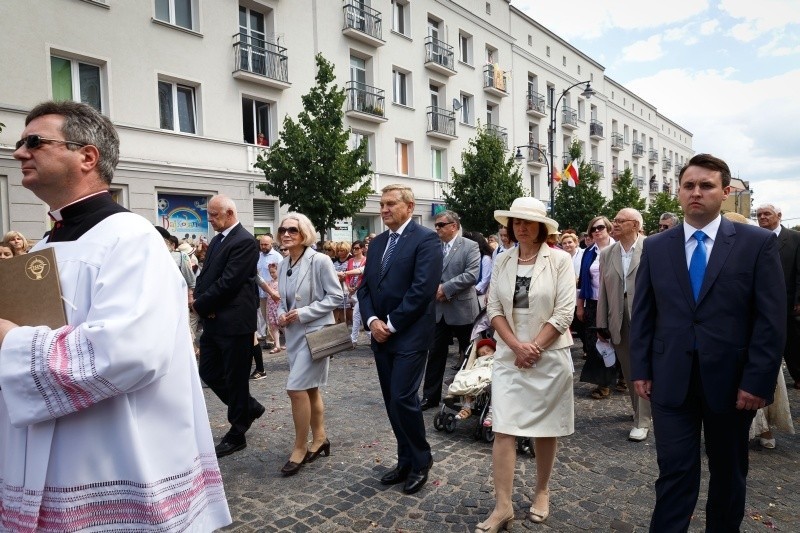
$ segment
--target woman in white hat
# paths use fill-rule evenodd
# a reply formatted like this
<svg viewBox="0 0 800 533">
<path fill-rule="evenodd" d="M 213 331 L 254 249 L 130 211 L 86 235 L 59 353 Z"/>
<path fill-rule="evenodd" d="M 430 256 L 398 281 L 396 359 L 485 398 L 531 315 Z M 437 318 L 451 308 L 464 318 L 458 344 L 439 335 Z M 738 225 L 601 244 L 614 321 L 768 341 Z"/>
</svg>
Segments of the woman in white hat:
<svg viewBox="0 0 800 533">
<path fill-rule="evenodd" d="M 548 234 L 558 232 L 558 223 L 547 216 L 544 204 L 535 198 L 523 197 L 515 199 L 510 209 L 494 211 L 496 220 L 508 229 L 509 236 L 518 246 L 497 257 L 494 265 L 487 305 L 488 316 L 496 332 L 497 344 L 492 379 L 493 426 L 495 437 L 493 448 L 493 473 L 496 497 L 495 507 L 488 519 L 477 525 L 476 532 L 496 532 L 509 526 L 514 517 L 512 495 L 516 456 L 516 436 L 535 438 L 536 465 L 536 488 L 528 518 L 539 524 L 549 516 L 549 481 L 555 459 L 557 437 L 574 433 L 573 371 L 570 353 L 572 339 L 569 330 L 575 304 L 575 275 L 570 255 L 561 250 L 550 248 L 546 242 Z"/>
</svg>

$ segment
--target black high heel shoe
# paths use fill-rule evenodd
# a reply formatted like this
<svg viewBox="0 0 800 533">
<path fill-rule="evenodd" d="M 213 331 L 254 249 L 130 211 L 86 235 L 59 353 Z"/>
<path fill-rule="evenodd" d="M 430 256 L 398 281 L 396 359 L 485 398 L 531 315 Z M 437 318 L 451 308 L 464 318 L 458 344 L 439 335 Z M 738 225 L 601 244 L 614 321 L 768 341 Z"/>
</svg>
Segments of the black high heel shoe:
<svg viewBox="0 0 800 533">
<path fill-rule="evenodd" d="M 296 463 L 290 460 L 281 468 L 281 472 L 284 477 L 295 475 L 309 459 L 311 452 L 307 451 L 307 452 L 303 459 L 300 463 Z"/>
<path fill-rule="evenodd" d="M 314 452 L 309 451 L 306 461 L 308 463 L 312 462 L 318 458 L 320 454 L 324 455 L 327 458 L 330 454 L 330 448 L 331 444 L 329 440 L 326 438 L 322 445 Z"/>
</svg>

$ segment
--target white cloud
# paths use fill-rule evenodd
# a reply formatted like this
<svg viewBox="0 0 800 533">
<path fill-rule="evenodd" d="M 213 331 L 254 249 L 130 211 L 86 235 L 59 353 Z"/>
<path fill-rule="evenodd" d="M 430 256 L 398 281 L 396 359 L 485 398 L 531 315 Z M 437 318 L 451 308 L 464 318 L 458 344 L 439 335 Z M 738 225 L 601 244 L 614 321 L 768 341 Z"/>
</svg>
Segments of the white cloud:
<svg viewBox="0 0 800 533">
<path fill-rule="evenodd" d="M 639 41 L 623 48 L 622 53 L 622 60 L 633 62 L 648 62 L 662 57 L 664 54 L 661 44 L 661 35 L 655 35 L 645 40 Z"/>
<path fill-rule="evenodd" d="M 796 149 L 800 144 L 800 128 L 794 127 L 793 120 L 800 115 L 800 101 L 794 97 L 795 88 L 800 84 L 800 70 L 795 70 L 769 78 L 745 82 L 736 79 L 737 71 L 731 68 L 723 70 L 710 70 L 695 72 L 679 69 L 661 71 L 651 76 L 626 82 L 626 86 L 656 106 L 660 112 L 693 133 L 693 147 L 696 152 L 709 152 L 725 159 L 734 174 L 750 182 L 755 192 L 755 203 L 773 202 L 781 205 L 787 217 L 800 217 L 800 152 Z"/>
<path fill-rule="evenodd" d="M 788 37 L 782 34 L 777 34 L 766 44 L 758 48 L 758 54 L 763 57 L 767 56 L 772 57 L 782 57 L 800 54 L 800 42 L 796 36 Z"/>
<path fill-rule="evenodd" d="M 760 0 L 756 2 L 749 0 L 721 0 L 718 7 L 732 17 L 744 21 L 731 28 L 730 35 L 743 42 L 749 42 L 765 34 L 792 24 L 800 24 L 800 3 L 795 0 Z"/>
<path fill-rule="evenodd" d="M 682 41 L 686 38 L 688 31 L 688 26 L 684 26 L 673 28 L 668 29 L 663 32 L 663 38 L 665 42 Z"/>
<path fill-rule="evenodd" d="M 691 19 L 708 9 L 709 0 L 672 0 L 668 2 L 651 2 L 643 9 L 641 0 L 571 0 L 568 4 L 546 0 L 514 0 L 513 5 L 535 20 L 560 36 L 568 40 L 579 37 L 585 39 L 596 38 L 616 29 L 637 30 L 662 27 Z"/>
<path fill-rule="evenodd" d="M 761 32 L 757 28 L 755 24 L 747 22 L 749 23 L 744 23 L 738 24 L 732 27 L 729 33 L 731 36 L 740 41 L 747 43 L 752 41 L 761 36 Z"/>
<path fill-rule="evenodd" d="M 718 20 L 714 19 L 703 22 L 700 25 L 700 34 L 706 36 L 712 35 L 716 32 L 720 25 Z"/>
</svg>

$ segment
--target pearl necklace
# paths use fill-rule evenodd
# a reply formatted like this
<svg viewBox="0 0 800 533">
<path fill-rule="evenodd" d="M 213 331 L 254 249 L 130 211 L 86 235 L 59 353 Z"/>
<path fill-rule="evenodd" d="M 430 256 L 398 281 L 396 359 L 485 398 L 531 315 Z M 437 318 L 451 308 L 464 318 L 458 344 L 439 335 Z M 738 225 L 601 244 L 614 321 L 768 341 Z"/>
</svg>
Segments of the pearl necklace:
<svg viewBox="0 0 800 533">
<path fill-rule="evenodd" d="M 527 258 L 518 257 L 519 262 L 527 262 L 533 260 L 538 256 L 538 252 Z"/>
</svg>

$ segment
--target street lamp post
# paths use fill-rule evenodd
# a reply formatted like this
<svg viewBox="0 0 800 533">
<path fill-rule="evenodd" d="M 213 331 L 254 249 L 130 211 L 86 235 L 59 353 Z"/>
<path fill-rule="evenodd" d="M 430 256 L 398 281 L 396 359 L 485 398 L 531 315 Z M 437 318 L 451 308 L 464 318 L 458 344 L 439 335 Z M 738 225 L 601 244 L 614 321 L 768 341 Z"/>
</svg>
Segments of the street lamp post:
<svg viewBox="0 0 800 533">
<path fill-rule="evenodd" d="M 563 98 L 571 89 L 585 83 L 585 87 L 581 94 L 584 98 L 588 99 L 596 93 L 591 87 L 589 80 L 576 83 L 563 90 L 560 96 L 550 107 L 550 121 L 548 131 L 548 140 L 549 160 L 545 158 L 547 164 L 549 189 L 550 197 L 550 211 L 551 217 L 555 218 L 554 200 L 555 192 L 555 186 L 553 176 L 555 166 L 554 159 L 555 144 L 556 122 L 556 113 L 558 106 Z M 532 145 L 531 144 L 518 146 L 515 159 L 519 160 L 524 159 L 521 152 L 521 148 L 535 148 L 541 155 L 541 148 L 537 145 Z M 554 101 L 555 95 L 555 87 L 548 87 L 550 103 Z"/>
</svg>

